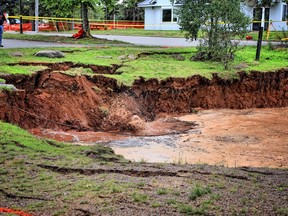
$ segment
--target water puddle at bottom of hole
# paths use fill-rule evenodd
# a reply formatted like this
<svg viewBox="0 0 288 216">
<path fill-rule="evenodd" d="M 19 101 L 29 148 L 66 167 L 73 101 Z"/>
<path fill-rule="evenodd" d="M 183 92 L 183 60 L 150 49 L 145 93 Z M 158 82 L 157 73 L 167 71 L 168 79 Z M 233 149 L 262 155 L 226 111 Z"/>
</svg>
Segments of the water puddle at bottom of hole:
<svg viewBox="0 0 288 216">
<path fill-rule="evenodd" d="M 108 144 L 115 152 L 117 154 L 123 155 L 127 159 L 138 162 L 154 162 L 167 163 L 178 162 L 182 159 L 184 163 L 184 158 L 182 158 L 182 153 L 177 145 L 177 141 L 183 134 L 178 134 L 176 135 L 165 135 L 161 136 L 141 137 L 133 137 L 123 140 L 117 140 L 109 142 Z M 193 130 L 186 132 L 189 133 L 193 133 Z"/>
<path fill-rule="evenodd" d="M 142 136 L 104 132 L 82 132 L 68 131 L 64 132 L 45 129 L 46 130 L 35 129 L 30 131 L 35 135 L 62 141 L 69 142 L 74 145 L 88 145 L 103 144 L 109 146 L 118 154 L 129 160 L 139 162 L 180 163 L 190 163 L 188 164 L 203 163 L 213 165 L 222 165 L 232 167 L 243 166 L 284 168 L 288 166 L 288 135 L 287 131 L 288 119 L 288 108 L 274 109 L 269 109 L 232 110 L 227 109 L 215 110 L 205 110 L 193 115 L 187 115 L 176 118 L 185 122 L 194 122 L 195 124 L 193 128 L 184 132 L 175 133 L 179 127 L 173 125 L 174 132 L 168 135 Z M 158 127 L 148 127 L 153 130 Z"/>
</svg>

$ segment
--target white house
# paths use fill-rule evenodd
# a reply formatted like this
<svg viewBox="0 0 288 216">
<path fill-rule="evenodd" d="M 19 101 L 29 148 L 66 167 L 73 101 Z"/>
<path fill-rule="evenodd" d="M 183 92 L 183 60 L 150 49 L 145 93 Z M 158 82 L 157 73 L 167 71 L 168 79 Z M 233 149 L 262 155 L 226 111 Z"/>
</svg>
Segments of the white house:
<svg viewBox="0 0 288 216">
<path fill-rule="evenodd" d="M 140 7 L 144 8 L 145 18 L 145 22 L 144 20 L 146 30 L 179 30 L 180 26 L 178 24 L 178 18 L 175 12 L 177 8 L 181 7 L 180 1 L 176 1 L 175 4 L 172 5 L 170 0 L 146 0 L 141 3 L 138 4 L 138 7 Z"/>
<path fill-rule="evenodd" d="M 176 0 L 172 6 L 171 0 L 145 0 L 137 5 L 145 10 L 145 30 L 178 30 L 181 28 L 178 24 L 178 18 L 175 12 L 182 5 L 180 0 Z M 288 30 L 288 25 L 287 21 L 288 15 L 288 6 L 284 1 L 280 0 L 274 0 L 270 8 L 265 8 L 265 21 L 272 20 L 273 26 L 271 26 L 271 30 Z M 254 21 L 260 21 L 262 16 L 262 8 L 255 8 L 256 0 L 245 0 L 242 4 L 242 11 L 249 17 Z M 250 27 L 251 30 L 258 30 L 260 23 L 258 22 L 253 22 Z M 269 26 L 268 21 L 265 24 L 265 30 Z"/>
</svg>

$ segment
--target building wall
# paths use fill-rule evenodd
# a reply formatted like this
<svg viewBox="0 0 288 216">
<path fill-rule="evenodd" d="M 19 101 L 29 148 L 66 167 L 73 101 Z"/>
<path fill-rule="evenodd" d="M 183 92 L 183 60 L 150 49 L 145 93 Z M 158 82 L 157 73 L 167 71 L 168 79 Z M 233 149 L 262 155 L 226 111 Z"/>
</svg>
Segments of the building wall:
<svg viewBox="0 0 288 216">
<path fill-rule="evenodd" d="M 171 9 L 172 7 L 171 3 L 170 5 L 163 6 L 147 7 L 145 9 L 145 30 L 179 30 L 180 28 L 180 26 L 175 22 L 162 22 L 162 10 L 165 9 Z"/>
<path fill-rule="evenodd" d="M 159 13 L 160 7 L 149 7 L 145 8 L 145 28 L 143 29 L 148 30 L 158 30 L 159 20 L 157 17 Z"/>
<path fill-rule="evenodd" d="M 162 10 L 165 9 L 171 9 L 172 7 L 170 0 L 157 0 L 157 4 L 153 7 L 150 6 L 145 8 L 145 30 L 179 30 L 180 26 L 175 22 L 162 22 Z M 273 22 L 273 27 L 274 25 L 275 29 L 273 28 L 270 30 L 282 30 L 284 27 L 284 30 L 288 30 L 288 25 L 287 27 L 286 22 L 279 22 L 282 20 L 283 6 L 284 3 L 276 3 L 275 5 L 271 7 L 270 12 L 270 20 L 279 21 L 277 22 Z M 241 9 L 252 21 L 253 19 L 253 7 L 250 7 L 244 4 L 241 5 Z M 252 23 L 249 27 L 249 30 L 253 31 L 252 30 Z"/>
<path fill-rule="evenodd" d="M 241 4 L 241 9 L 244 14 L 250 18 L 250 20 L 253 20 L 253 7 L 250 7 L 245 4 Z M 248 28 L 249 28 L 249 31 L 252 31 L 252 24 L 250 24 Z"/>
<path fill-rule="evenodd" d="M 273 23 L 273 27 L 272 25 L 271 30 L 274 30 L 274 28 L 279 31 L 283 30 L 281 29 L 288 30 L 288 28 L 285 21 L 283 22 L 282 20 L 283 6 L 286 3 L 278 3 L 278 4 L 272 7 L 271 6 L 270 13 L 270 20 L 274 21 Z"/>
</svg>

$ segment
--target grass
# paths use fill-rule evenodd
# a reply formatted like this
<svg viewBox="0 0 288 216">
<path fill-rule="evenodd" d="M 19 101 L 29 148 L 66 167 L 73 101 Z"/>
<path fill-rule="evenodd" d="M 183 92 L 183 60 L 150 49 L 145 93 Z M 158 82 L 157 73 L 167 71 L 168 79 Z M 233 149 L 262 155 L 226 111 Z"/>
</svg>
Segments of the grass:
<svg viewBox="0 0 288 216">
<path fill-rule="evenodd" d="M 288 36 L 288 32 L 286 31 L 271 31 L 269 35 L 268 40 L 273 41 L 279 41 L 284 38 L 287 38 Z M 253 38 L 253 40 L 258 40 L 258 36 L 259 32 L 258 31 L 254 31 L 249 33 L 246 35 L 251 35 Z M 268 33 L 266 32 L 268 31 L 264 31 L 263 34 L 262 40 L 263 38 L 263 40 L 267 40 Z"/>
<path fill-rule="evenodd" d="M 168 194 L 169 190 L 168 192 L 168 189 L 164 188 L 161 188 L 159 189 L 155 192 L 159 195 L 163 195 Z"/>
<path fill-rule="evenodd" d="M 196 185 L 191 191 L 189 197 L 190 200 L 195 200 L 200 197 L 204 195 L 212 193 L 211 192 L 211 191 L 210 187 L 206 186 Z"/>
<path fill-rule="evenodd" d="M 51 48 L 51 49 L 63 51 L 65 54 L 65 59 L 51 59 L 43 57 L 35 57 L 34 54 L 41 49 L 37 48 L 33 49 L 16 49 L 22 53 L 24 57 L 14 57 L 10 54 L 16 51 L 13 49 L 1 49 L 0 52 L 2 60 L 0 64 L 0 72 L 6 74 L 31 74 L 37 71 L 47 68 L 43 66 L 33 66 L 11 65 L 20 62 L 45 62 L 49 63 L 54 62 L 63 62 L 63 61 L 86 64 L 92 64 L 106 66 L 110 66 L 114 64 L 123 66 L 116 70 L 118 74 L 110 75 L 105 76 L 117 79 L 119 83 L 131 86 L 135 79 L 142 77 L 145 79 L 155 78 L 161 80 L 171 77 L 187 77 L 195 75 L 200 75 L 209 79 L 211 78 L 213 73 L 217 73 L 224 78 L 234 78 L 239 70 L 248 72 L 253 70 L 258 71 L 271 71 L 288 66 L 288 49 L 282 49 L 270 50 L 269 47 L 262 47 L 261 58 L 259 62 L 255 60 L 256 47 L 246 47 L 236 53 L 234 61 L 230 66 L 230 70 L 224 70 L 222 64 L 218 62 L 193 62 L 188 59 L 196 52 L 195 48 L 160 48 L 138 47 L 100 47 L 98 48 Z M 78 68 L 64 72 L 73 76 L 81 74 L 90 75 L 94 75 L 90 70 Z M 150 54 L 142 56 L 135 60 L 129 60 L 123 61 L 118 59 L 119 56 L 133 54 L 135 57 L 144 52 Z M 186 59 L 183 61 L 177 61 L 170 55 L 173 53 L 180 53 Z M 112 58 L 96 58 L 100 56 L 108 56 Z M 240 69 L 236 68 L 240 65 L 245 65 Z"/>
<path fill-rule="evenodd" d="M 179 38 L 183 38 L 185 37 L 184 33 L 178 30 L 164 30 L 166 31 L 158 30 L 152 30 L 136 29 L 131 28 L 127 29 L 116 29 L 112 30 L 96 31 L 91 31 L 92 34 L 109 35 L 115 35 L 134 36 L 138 36 L 157 37 L 164 37 Z"/>
<path fill-rule="evenodd" d="M 125 42 L 121 42 L 113 40 L 114 41 L 104 39 L 96 38 L 88 38 L 76 39 L 72 37 L 64 36 L 57 36 L 47 35 L 35 34 L 37 35 L 29 34 L 25 34 L 5 33 L 4 37 L 7 39 L 17 39 L 22 40 L 39 41 L 48 42 L 61 43 L 80 44 L 88 45 L 95 44 L 125 44 Z M 73 32 L 70 33 L 73 34 Z"/>
<path fill-rule="evenodd" d="M 93 146 L 76 146 L 45 139 L 40 139 L 33 136 L 26 131 L 8 123 L 0 122 L 0 193 L 1 205 L 29 212 L 35 215 L 73 215 L 76 209 L 81 209 L 91 211 L 91 215 L 101 212 L 105 215 L 110 215 L 114 212 L 121 214 L 127 213 L 131 209 L 131 214 L 145 212 L 164 212 L 168 215 L 177 212 L 184 215 L 220 215 L 226 212 L 229 216 L 234 210 L 236 215 L 243 214 L 262 214 L 263 205 L 278 215 L 287 215 L 287 205 L 285 205 L 284 189 L 287 185 L 284 178 L 280 181 L 280 176 L 276 175 L 263 176 L 263 181 L 259 182 L 263 187 L 254 188 L 254 181 L 247 181 L 244 185 L 242 180 L 223 178 L 227 187 L 218 187 L 212 184 L 216 180 L 210 175 L 198 175 L 194 178 L 195 173 L 187 178 L 168 176 L 139 176 L 133 175 L 132 171 L 142 170 L 146 172 L 149 164 L 142 164 L 124 161 L 122 157 L 116 156 L 110 148 L 99 145 Z M 43 164 L 69 168 L 88 169 L 111 169 L 111 172 L 88 175 L 83 173 L 54 171 L 38 166 L 38 164 Z M 120 163 L 117 163 L 101 166 L 102 160 L 118 157 Z M 181 165 L 177 165 L 180 170 L 185 169 L 202 172 L 200 168 Z M 21 197 L 27 196 L 32 199 L 18 198 L 20 199 L 7 198 L 2 191 Z M 158 168 L 164 174 L 175 166 L 167 164 Z M 132 175 L 118 174 L 114 172 L 121 167 Z M 241 184 L 237 194 L 230 192 L 230 188 Z M 92 153 L 102 157 L 87 157 L 87 152 Z M 267 184 L 273 179 L 265 179 L 277 177 L 277 181 L 273 184 Z M 194 185 L 197 180 L 196 186 L 190 191 L 186 189 Z M 221 167 L 216 167 L 213 172 L 220 172 Z M 264 193 L 268 197 L 267 201 L 260 195 Z M 249 194 L 249 201 L 241 199 Z M 280 196 L 273 197 L 276 193 Z M 211 189 L 205 185 L 211 185 Z M 226 205 L 228 200 L 230 205 Z M 152 170 L 157 169 L 153 166 Z M 271 191 L 275 194 L 270 195 Z M 255 209 L 256 204 L 259 208 Z"/>
<path fill-rule="evenodd" d="M 149 196 L 146 194 L 141 193 L 137 192 L 134 192 L 131 196 L 133 201 L 136 202 L 145 203 L 149 200 Z"/>
</svg>

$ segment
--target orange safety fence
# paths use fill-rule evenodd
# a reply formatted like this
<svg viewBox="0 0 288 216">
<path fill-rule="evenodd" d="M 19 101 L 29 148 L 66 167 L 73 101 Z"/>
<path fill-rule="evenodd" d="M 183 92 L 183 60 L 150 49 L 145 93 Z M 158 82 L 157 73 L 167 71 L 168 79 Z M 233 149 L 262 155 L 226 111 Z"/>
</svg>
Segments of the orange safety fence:
<svg viewBox="0 0 288 216">
<path fill-rule="evenodd" d="M 20 210 L 15 210 L 8 208 L 1 208 L 0 206 L 0 214 L 1 212 L 6 213 L 15 214 L 21 216 L 33 216 L 33 215 Z"/>
<path fill-rule="evenodd" d="M 90 22 L 90 29 L 93 30 L 103 30 L 122 29 L 133 28 L 144 29 L 144 22 L 116 21 L 117 22 L 111 21 L 104 21 L 102 22 Z M 41 31 L 64 31 L 71 30 L 73 29 L 78 30 L 82 29 L 82 24 L 80 23 L 74 23 L 63 21 L 58 22 L 54 22 L 50 21 L 50 22 L 44 24 L 42 23 L 38 25 L 38 30 Z M 8 23 L 4 24 L 4 31 L 20 31 L 20 24 L 6 24 Z M 32 22 L 27 22 L 29 23 L 23 23 L 22 26 L 22 30 L 25 31 L 32 31 Z"/>
</svg>

